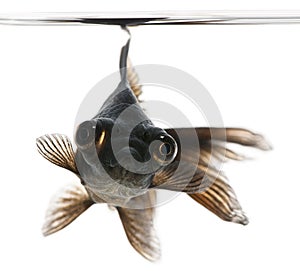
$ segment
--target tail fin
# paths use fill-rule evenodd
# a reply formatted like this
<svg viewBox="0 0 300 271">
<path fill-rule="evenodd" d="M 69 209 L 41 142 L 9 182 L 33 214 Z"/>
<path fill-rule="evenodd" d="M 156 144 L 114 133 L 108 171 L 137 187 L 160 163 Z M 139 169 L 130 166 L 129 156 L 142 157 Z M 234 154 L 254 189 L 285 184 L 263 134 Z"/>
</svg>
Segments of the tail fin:
<svg viewBox="0 0 300 271">
<path fill-rule="evenodd" d="M 256 148 L 263 150 L 270 150 L 271 146 L 267 142 L 262 136 L 245 129 L 235 128 L 180 128 L 178 129 L 166 129 L 167 133 L 173 136 L 181 150 L 179 134 L 185 141 L 189 142 L 189 137 L 193 142 L 192 137 L 196 135 L 199 142 L 200 148 L 196 149 L 191 145 L 187 144 L 177 157 L 175 162 L 194 163 L 198 161 L 197 167 L 199 172 L 204 174 L 198 176 L 196 175 L 185 182 L 185 188 L 180 187 L 182 192 L 187 192 L 190 197 L 224 220 L 233 222 L 245 225 L 248 224 L 248 220 L 243 211 L 232 188 L 227 182 L 226 177 L 221 173 L 219 168 L 214 166 L 211 160 L 215 159 L 223 161 L 224 159 L 243 160 L 243 156 L 232 151 L 223 144 L 228 142 Z M 178 187 L 178 180 L 172 182 L 172 176 L 165 168 L 165 174 L 160 176 L 160 182 L 156 181 L 161 187 L 170 190 L 176 190 Z M 200 179 L 206 186 L 204 190 L 193 191 L 188 188 L 199 188 L 204 186 L 199 181 Z M 205 177 L 210 181 L 206 182 Z M 167 176 L 162 179 L 161 176 Z"/>
<path fill-rule="evenodd" d="M 211 158 L 224 162 L 227 159 L 238 160 L 242 160 L 246 157 L 237 153 L 226 147 L 225 143 L 233 143 L 248 147 L 251 147 L 266 151 L 272 149 L 271 145 L 267 142 L 263 136 L 246 129 L 236 128 L 199 128 L 184 128 L 166 129 L 167 133 L 174 137 L 177 143 L 179 150 L 176 160 L 193 160 L 192 157 L 199 157 L 200 152 L 200 158 L 199 163 L 206 165 L 211 165 Z M 194 145 L 185 144 L 183 152 L 181 150 L 180 137 L 184 139 L 185 142 L 195 142 L 194 138 L 196 135 L 200 148 L 196 150 Z"/>
<path fill-rule="evenodd" d="M 177 142 L 179 140 L 178 135 L 179 134 L 186 139 L 196 134 L 198 138 L 200 146 L 204 145 L 211 141 L 220 142 L 225 142 L 239 144 L 245 146 L 257 148 L 263 150 L 270 150 L 272 149 L 271 145 L 267 142 L 263 136 L 246 129 L 238 128 L 216 128 L 200 127 L 198 128 L 183 128 L 165 129 L 167 133 L 174 137 Z"/>
<path fill-rule="evenodd" d="M 244 225 L 248 225 L 248 219 L 243 212 L 241 207 L 233 190 L 230 185 L 220 178 L 216 178 L 210 187 L 205 190 L 206 191 L 199 193 L 187 194 L 192 198 L 199 203 L 222 219 L 228 221 L 238 223 Z"/>
</svg>

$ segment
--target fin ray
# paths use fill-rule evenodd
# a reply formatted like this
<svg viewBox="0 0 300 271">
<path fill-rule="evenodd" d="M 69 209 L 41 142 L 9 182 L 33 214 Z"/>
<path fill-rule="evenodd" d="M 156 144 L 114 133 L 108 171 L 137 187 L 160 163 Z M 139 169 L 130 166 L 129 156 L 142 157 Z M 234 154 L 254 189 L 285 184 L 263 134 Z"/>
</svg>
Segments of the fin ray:
<svg viewBox="0 0 300 271">
<path fill-rule="evenodd" d="M 208 185 L 207 181 L 208 181 L 207 177 L 204 171 L 202 171 L 197 165 L 189 164 L 191 163 L 181 162 L 175 161 L 161 170 L 156 173 L 152 181 L 150 188 L 162 189 L 181 192 L 192 193 L 200 192 L 203 189 Z M 179 172 L 178 168 L 179 164 L 181 166 L 181 170 Z"/>
<path fill-rule="evenodd" d="M 132 209 L 120 207 L 117 207 L 119 214 L 121 220 L 127 237 L 130 243 L 136 251 L 140 253 L 142 256 L 151 261 L 157 261 L 160 257 L 160 252 L 159 241 L 155 233 L 154 226 L 153 227 L 154 208 L 151 207 L 146 209 Z M 156 192 L 152 190 L 141 196 L 131 199 L 138 206 L 155 206 L 155 195 L 152 194 Z"/>
<path fill-rule="evenodd" d="M 77 174 L 78 172 L 75 162 L 75 155 L 73 150 L 72 145 L 68 137 L 64 135 L 58 134 L 53 134 L 49 135 L 45 135 L 37 138 L 36 142 L 39 153 L 46 159 L 52 163 L 56 165 L 67 169 Z"/>
<path fill-rule="evenodd" d="M 222 219 L 228 221 L 246 225 L 248 224 L 248 219 L 244 213 L 231 186 L 223 180 L 217 178 L 213 183 L 207 190 L 200 193 L 189 194 L 189 196 L 206 208 Z"/>
<path fill-rule="evenodd" d="M 239 144 L 245 146 L 257 148 L 263 150 L 271 150 L 272 148 L 271 146 L 262 135 L 258 134 L 246 129 L 240 128 L 219 128 L 200 127 L 196 128 L 179 128 L 165 129 L 167 133 L 174 137 L 176 141 L 180 144 L 178 134 L 182 135 L 186 139 L 190 137 L 195 135 L 195 131 L 198 138 L 201 147 L 213 141 L 220 142 L 225 142 Z"/>
<path fill-rule="evenodd" d="M 46 218 L 42 230 L 44 236 L 47 236 L 56 232 L 62 229 L 68 225 L 73 221 L 81 214 L 91 206 L 94 202 L 90 198 L 87 192 L 83 186 L 77 184 L 68 187 L 61 192 L 56 195 L 51 201 L 48 209 L 46 213 Z"/>
</svg>

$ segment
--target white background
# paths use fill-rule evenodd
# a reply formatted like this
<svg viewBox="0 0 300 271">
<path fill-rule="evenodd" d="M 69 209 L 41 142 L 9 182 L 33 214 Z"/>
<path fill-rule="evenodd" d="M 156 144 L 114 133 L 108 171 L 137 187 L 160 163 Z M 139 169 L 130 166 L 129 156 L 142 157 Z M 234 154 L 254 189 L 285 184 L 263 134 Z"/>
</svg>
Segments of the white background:
<svg viewBox="0 0 300 271">
<path fill-rule="evenodd" d="M 116 212 L 112 212 L 104 205 L 93 206 L 66 229 L 45 239 L 40 231 L 48 201 L 56 190 L 70 183 L 77 181 L 72 174 L 49 163 L 38 154 L 35 145 L 35 138 L 46 133 L 63 133 L 72 137 L 74 120 L 80 103 L 88 91 L 101 79 L 117 69 L 120 48 L 125 36 L 117 27 L 102 26 L 96 27 L 28 27 L 0 26 L 0 48 L 1 178 L 0 201 L 1 214 L 0 233 L 0 270 L 115 270 L 119 269 L 142 270 L 190 269 L 205 270 L 299 270 L 299 187 L 299 101 L 300 25 L 272 26 L 165 26 L 141 27 L 132 30 L 133 37 L 130 55 L 134 64 L 165 64 L 184 70 L 199 79 L 210 92 L 221 110 L 225 125 L 245 127 L 264 133 L 275 149 L 270 153 L 250 152 L 253 160 L 242 162 L 233 162 L 223 167 L 243 207 L 251 220 L 247 227 L 224 222 L 183 194 L 157 210 L 156 226 L 162 247 L 162 258 L 157 264 L 149 263 L 132 249 L 127 240 Z M 187 9 L 300 9 L 298 1 L 247 1 L 202 1 L 195 4 L 191 1 L 86 1 L 58 1 L 0 1 L 0 12 L 31 11 L 77 11 Z"/>
</svg>

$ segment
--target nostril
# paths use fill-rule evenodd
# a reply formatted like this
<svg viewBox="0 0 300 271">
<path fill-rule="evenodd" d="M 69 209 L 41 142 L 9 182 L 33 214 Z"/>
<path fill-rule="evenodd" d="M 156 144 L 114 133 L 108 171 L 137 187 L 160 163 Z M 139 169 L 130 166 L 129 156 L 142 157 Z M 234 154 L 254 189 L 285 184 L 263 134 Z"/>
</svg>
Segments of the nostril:
<svg viewBox="0 0 300 271">
<path fill-rule="evenodd" d="M 144 130 L 143 136 L 143 140 L 147 142 L 151 139 L 151 135 L 149 131 L 147 129 L 145 132 Z"/>
</svg>

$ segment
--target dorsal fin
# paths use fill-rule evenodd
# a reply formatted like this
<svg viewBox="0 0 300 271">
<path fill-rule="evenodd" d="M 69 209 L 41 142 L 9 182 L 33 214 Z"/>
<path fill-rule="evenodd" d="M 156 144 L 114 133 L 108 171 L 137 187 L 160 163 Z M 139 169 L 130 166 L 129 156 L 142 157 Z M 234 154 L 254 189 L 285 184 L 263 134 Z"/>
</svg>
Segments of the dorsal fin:
<svg viewBox="0 0 300 271">
<path fill-rule="evenodd" d="M 130 33 L 126 26 L 122 26 L 122 29 L 128 33 L 128 39 L 126 43 L 122 48 L 119 63 L 119 69 L 121 80 L 117 87 L 114 91 L 107 99 L 104 103 L 95 117 L 96 118 L 101 117 L 105 117 L 114 119 L 127 107 L 134 104 L 139 103 L 132 89 L 131 88 L 130 83 L 127 77 L 128 72 L 127 67 L 128 55 L 131 37 Z M 119 105 L 123 104 L 123 106 Z"/>
<path fill-rule="evenodd" d="M 123 85 L 128 85 L 127 74 L 127 62 L 129 49 L 131 37 L 131 35 L 127 27 L 125 26 L 121 26 L 122 29 L 128 33 L 129 37 L 125 45 L 122 47 L 121 52 L 120 60 L 119 65 L 121 79 L 121 83 L 125 84 Z"/>
</svg>

